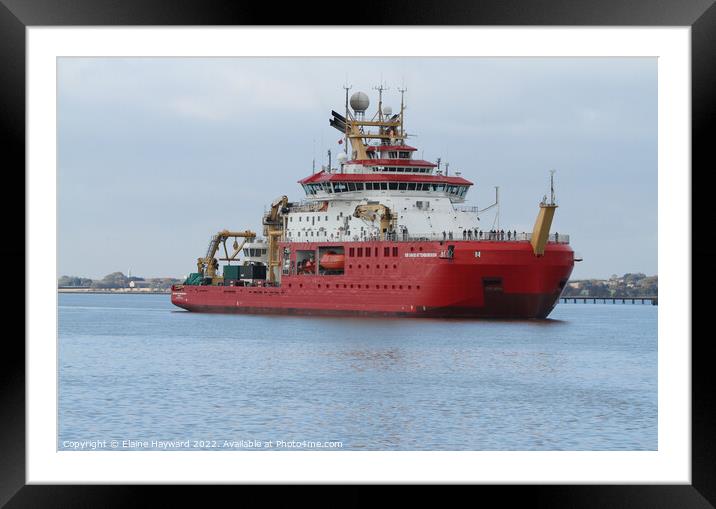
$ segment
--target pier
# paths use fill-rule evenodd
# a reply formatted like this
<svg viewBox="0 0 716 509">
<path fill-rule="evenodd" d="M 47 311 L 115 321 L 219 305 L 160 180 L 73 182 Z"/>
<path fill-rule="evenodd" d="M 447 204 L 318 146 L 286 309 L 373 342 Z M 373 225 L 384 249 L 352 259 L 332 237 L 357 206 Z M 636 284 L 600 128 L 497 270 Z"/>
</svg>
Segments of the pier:
<svg viewBox="0 0 716 509">
<path fill-rule="evenodd" d="M 639 302 L 642 304 L 650 303 L 653 305 L 658 305 L 658 296 L 627 297 L 602 297 L 580 296 L 571 296 L 567 297 L 560 297 L 560 301 L 564 303 L 576 303 L 581 302 L 586 304 L 589 300 L 593 303 L 610 303 L 615 304 L 619 303 L 624 304 L 628 303 L 635 304 Z"/>
</svg>

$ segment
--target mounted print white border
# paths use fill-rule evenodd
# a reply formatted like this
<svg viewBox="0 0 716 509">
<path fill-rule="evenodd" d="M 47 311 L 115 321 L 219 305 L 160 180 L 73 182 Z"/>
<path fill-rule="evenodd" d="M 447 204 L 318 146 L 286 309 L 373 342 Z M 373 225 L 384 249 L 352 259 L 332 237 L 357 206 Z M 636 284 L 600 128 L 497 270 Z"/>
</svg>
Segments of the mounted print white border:
<svg viewBox="0 0 716 509">
<path fill-rule="evenodd" d="M 691 163 L 690 28 L 425 27 L 371 28 L 280 28 L 236 27 L 214 28 L 32 28 L 27 28 L 27 268 L 27 357 L 27 483 L 182 483 L 331 482 L 592 483 L 691 483 L 691 219 L 690 215 Z M 57 295 L 54 250 L 47 251 L 47 243 L 56 244 L 56 58 L 71 56 L 175 56 L 196 57 L 329 56 L 333 57 L 368 56 L 562 56 L 575 57 L 652 56 L 658 58 L 658 248 L 660 291 L 658 326 L 658 451 L 631 452 L 362 452 L 344 451 L 98 452 L 57 451 Z M 380 34 L 400 41 L 394 52 L 386 54 Z M 673 232 L 684 232 L 677 240 Z"/>
</svg>

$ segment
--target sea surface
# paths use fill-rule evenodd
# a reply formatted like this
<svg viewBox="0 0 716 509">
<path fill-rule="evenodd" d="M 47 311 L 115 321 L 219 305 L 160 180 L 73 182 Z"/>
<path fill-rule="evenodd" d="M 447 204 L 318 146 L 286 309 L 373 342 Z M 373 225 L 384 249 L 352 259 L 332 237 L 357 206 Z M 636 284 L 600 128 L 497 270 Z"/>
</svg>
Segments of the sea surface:
<svg viewBox="0 0 716 509">
<path fill-rule="evenodd" d="M 485 321 L 396 318 L 355 318 L 194 314 L 172 306 L 168 295 L 59 294 L 59 409 L 58 450 L 66 450 L 438 450 L 657 450 L 657 306 L 636 304 L 558 304 L 547 321 Z"/>
</svg>

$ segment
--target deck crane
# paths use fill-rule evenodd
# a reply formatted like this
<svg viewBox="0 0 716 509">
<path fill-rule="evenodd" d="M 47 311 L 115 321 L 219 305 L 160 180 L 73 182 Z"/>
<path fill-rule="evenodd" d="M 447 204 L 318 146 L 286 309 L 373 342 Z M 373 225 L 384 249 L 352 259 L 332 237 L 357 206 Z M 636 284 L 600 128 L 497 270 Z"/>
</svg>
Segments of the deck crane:
<svg viewBox="0 0 716 509">
<path fill-rule="evenodd" d="M 236 231 L 222 230 L 212 236 L 205 257 L 201 257 L 197 259 L 197 267 L 198 273 L 205 277 L 212 278 L 212 282 L 217 279 L 218 261 L 215 257 L 220 245 L 223 245 L 225 256 L 222 260 L 230 261 L 234 260 L 246 242 L 256 238 L 256 234 L 250 230 L 242 231 Z M 226 241 L 230 238 L 234 238 L 233 253 L 229 256 Z M 238 243 L 238 238 L 242 238 L 241 243 Z"/>
<path fill-rule="evenodd" d="M 278 244 L 283 234 L 284 229 L 283 214 L 288 213 L 288 197 L 284 195 L 273 201 L 270 210 L 263 216 L 263 231 L 264 235 L 268 241 L 268 279 L 270 283 L 275 283 L 277 278 L 276 269 L 279 265 L 279 261 Z"/>
</svg>

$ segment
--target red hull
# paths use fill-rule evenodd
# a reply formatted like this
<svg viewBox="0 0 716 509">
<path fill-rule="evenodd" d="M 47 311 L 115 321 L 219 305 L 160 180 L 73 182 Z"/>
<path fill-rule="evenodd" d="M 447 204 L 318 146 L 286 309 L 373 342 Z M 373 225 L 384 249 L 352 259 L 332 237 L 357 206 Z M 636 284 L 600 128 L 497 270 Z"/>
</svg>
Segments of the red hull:
<svg viewBox="0 0 716 509">
<path fill-rule="evenodd" d="M 283 275 L 280 287 L 176 286 L 172 293 L 172 303 L 187 310 L 199 312 L 335 315 L 383 315 L 437 317 L 524 318 L 546 318 L 553 309 L 573 269 L 574 257 L 572 249 L 566 244 L 548 244 L 544 256 L 535 257 L 529 242 L 464 241 L 434 242 L 395 242 L 378 241 L 334 244 L 345 248 L 345 273 L 340 275 Z M 295 257 L 296 250 L 310 250 L 330 244 L 320 243 L 281 243 L 280 252 L 287 246 Z M 348 256 L 349 248 L 371 253 L 370 257 Z M 445 257 L 448 246 L 454 246 L 453 258 Z"/>
</svg>

